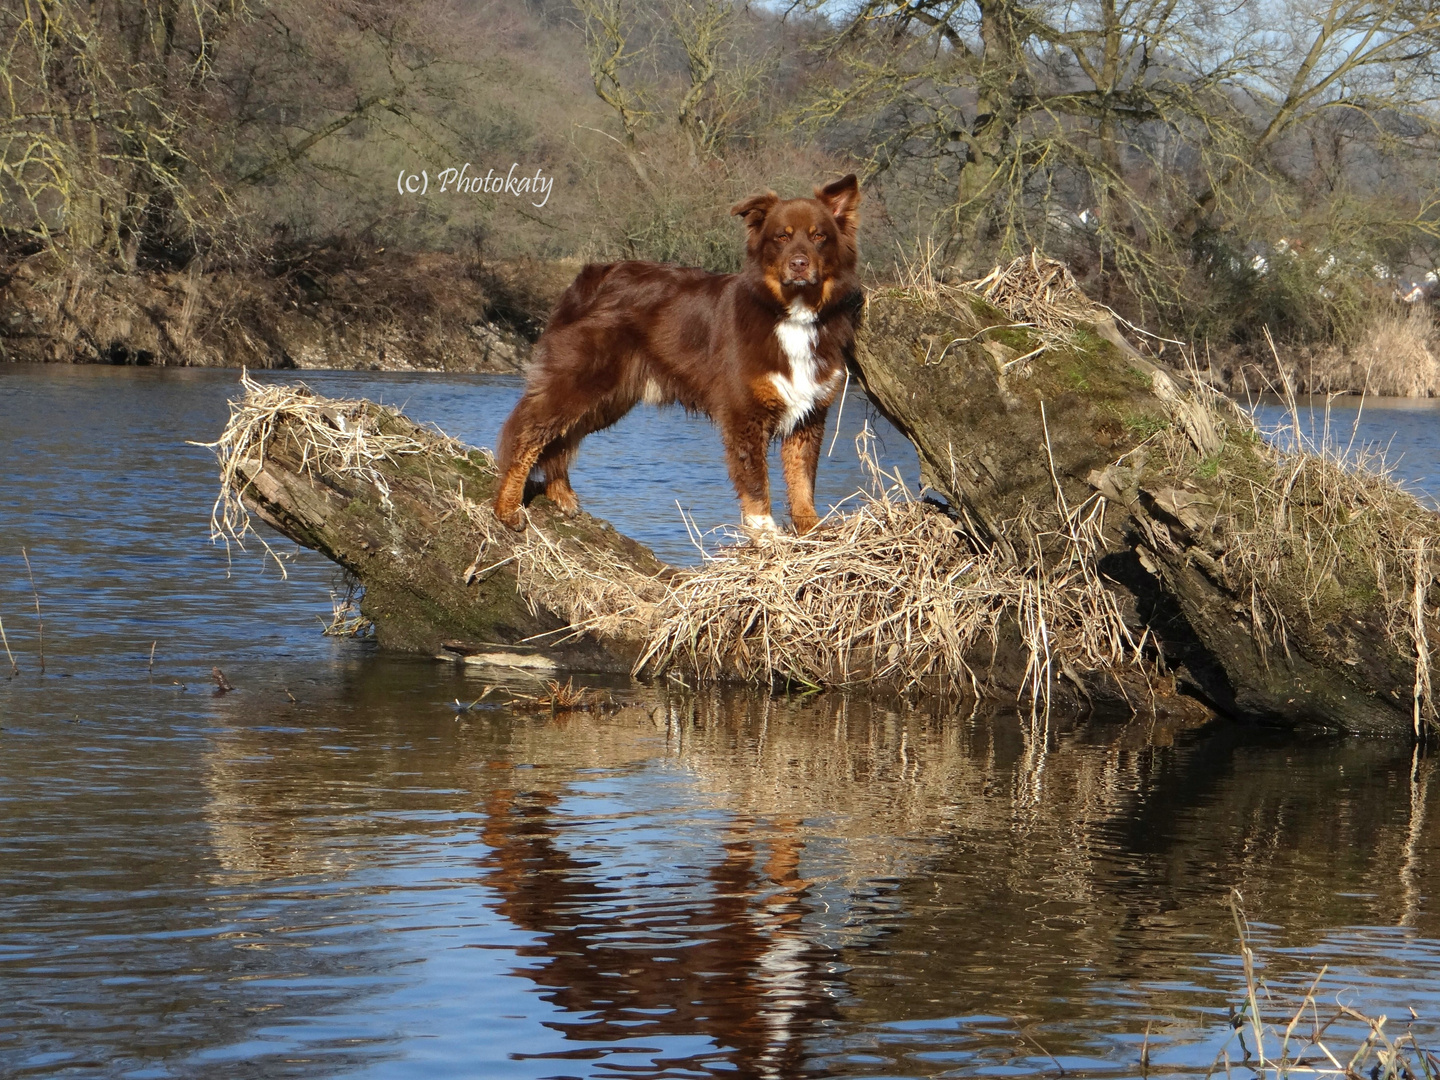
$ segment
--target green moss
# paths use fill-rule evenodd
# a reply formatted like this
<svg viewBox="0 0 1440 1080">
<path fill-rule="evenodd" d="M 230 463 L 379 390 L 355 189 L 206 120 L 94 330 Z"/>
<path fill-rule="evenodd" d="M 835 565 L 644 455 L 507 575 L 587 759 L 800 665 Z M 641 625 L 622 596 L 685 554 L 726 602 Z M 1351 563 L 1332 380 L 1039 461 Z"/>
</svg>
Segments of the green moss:
<svg viewBox="0 0 1440 1080">
<path fill-rule="evenodd" d="M 1203 479 L 1213 479 L 1219 474 L 1222 458 L 1222 454 L 1218 452 L 1202 460 L 1196 467 L 1195 472 L 1197 476 Z"/>
<path fill-rule="evenodd" d="M 1035 361 L 1036 375 L 1044 390 L 1056 393 L 1075 392 L 1084 394 L 1102 406 L 1105 401 L 1117 402 L 1126 401 L 1138 394 L 1149 394 L 1149 378 L 1127 363 L 1113 344 L 1088 329 L 1081 328 L 1076 330 L 1067 346 L 1042 353 Z"/>
<path fill-rule="evenodd" d="M 1137 441 L 1141 441 L 1169 428 L 1171 421 L 1168 415 L 1148 410 L 1137 409 L 1124 411 L 1120 418 L 1126 429 Z"/>
<path fill-rule="evenodd" d="M 1083 367 L 1077 364 L 1073 364 L 1066 367 L 1061 373 L 1072 389 L 1082 393 L 1088 393 L 1093 389 Z"/>
<path fill-rule="evenodd" d="M 994 341 L 1016 351 L 1019 356 L 1036 349 L 1039 344 L 1031 333 L 1023 329 L 1013 328 L 993 329 L 985 335 L 986 339 Z"/>
<path fill-rule="evenodd" d="M 968 298 L 972 313 L 984 324 L 991 325 L 1011 322 L 1010 318 L 1001 310 L 978 294 L 970 294 Z"/>
</svg>

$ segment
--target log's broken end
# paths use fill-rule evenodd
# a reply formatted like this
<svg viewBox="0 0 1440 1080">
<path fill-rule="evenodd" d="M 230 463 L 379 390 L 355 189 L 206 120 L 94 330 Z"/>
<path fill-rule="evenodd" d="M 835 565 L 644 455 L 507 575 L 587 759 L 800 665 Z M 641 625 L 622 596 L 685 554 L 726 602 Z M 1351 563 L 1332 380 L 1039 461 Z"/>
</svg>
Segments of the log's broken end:
<svg viewBox="0 0 1440 1080">
<path fill-rule="evenodd" d="M 670 570 L 644 546 L 584 513 L 565 519 L 542 498 L 527 510 L 536 526 L 519 535 L 499 524 L 488 505 L 496 480 L 492 458 L 371 402 L 325 400 L 302 386 L 263 385 L 247 378 L 224 434 L 214 446 L 221 461 L 223 490 L 215 515 L 216 530 L 243 541 L 252 515 L 296 542 L 316 550 L 354 575 L 364 585 L 361 612 L 373 622 L 381 646 L 457 659 L 481 655 L 510 660 L 512 666 L 546 665 L 584 671 L 629 672 L 641 643 L 595 593 L 642 595 Z"/>
</svg>

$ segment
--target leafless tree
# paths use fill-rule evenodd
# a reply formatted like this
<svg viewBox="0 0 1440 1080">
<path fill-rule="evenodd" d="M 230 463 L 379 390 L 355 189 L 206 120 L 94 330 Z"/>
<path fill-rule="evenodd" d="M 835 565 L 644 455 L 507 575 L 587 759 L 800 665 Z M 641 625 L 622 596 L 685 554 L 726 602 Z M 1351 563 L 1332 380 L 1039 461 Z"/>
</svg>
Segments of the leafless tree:
<svg viewBox="0 0 1440 1080">
<path fill-rule="evenodd" d="M 1374 161 L 1417 160 L 1434 150 L 1440 120 L 1436 59 L 1440 41 L 1440 8 L 1407 0 L 1288 0 L 1266 5 L 1225 5 L 1203 0 L 868 0 L 848 9 L 824 0 L 819 5 L 845 27 L 828 46 L 841 77 L 812 103 L 811 120 L 818 125 L 869 120 L 871 176 L 925 189 L 931 197 L 934 227 L 954 260 L 969 265 L 1031 245 L 1087 251 L 1105 277 L 1119 278 L 1132 296 L 1161 309 L 1183 306 L 1189 284 L 1217 234 L 1240 250 L 1257 234 L 1259 223 L 1303 216 L 1295 196 L 1304 179 L 1294 143 L 1340 113 L 1353 119 L 1351 136 Z M 1379 215 L 1390 234 L 1436 235 L 1437 188 L 1433 174 Z M 1332 200 L 1321 215 L 1340 212 L 1342 200 Z M 1364 170 L 1349 169 L 1352 192 Z M 1344 212 L 1353 214 L 1365 200 L 1351 200 Z"/>
</svg>

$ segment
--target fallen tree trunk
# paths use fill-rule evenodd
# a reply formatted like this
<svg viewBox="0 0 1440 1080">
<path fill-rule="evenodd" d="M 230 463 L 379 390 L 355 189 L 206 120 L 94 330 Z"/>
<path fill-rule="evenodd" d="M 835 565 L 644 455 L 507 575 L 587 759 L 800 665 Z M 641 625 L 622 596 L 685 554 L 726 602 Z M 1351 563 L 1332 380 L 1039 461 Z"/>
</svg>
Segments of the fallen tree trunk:
<svg viewBox="0 0 1440 1080">
<path fill-rule="evenodd" d="M 539 527 L 520 536 L 498 524 L 488 509 L 496 477 L 492 458 L 372 402 L 324 400 L 302 387 L 263 385 L 244 378 L 245 397 L 232 405 L 232 421 L 215 447 L 222 461 L 222 494 L 215 511 L 215 533 L 245 542 L 251 511 L 285 536 L 330 558 L 358 579 L 364 589 L 362 611 L 374 624 L 380 644 L 397 650 L 442 653 L 545 669 L 629 672 L 644 641 L 649 621 L 631 615 L 663 594 L 670 570 L 642 545 L 584 513 L 568 520 L 543 504 L 529 511 Z"/>
<path fill-rule="evenodd" d="M 885 684 L 892 688 L 1029 697 L 1036 707 L 1100 695 L 1125 700 L 1125 685 L 1147 689 L 1141 651 L 1106 610 L 1099 580 L 1081 554 L 1040 573 L 978 554 L 969 534 L 927 503 L 885 492 L 808 536 L 723 548 L 700 567 L 677 572 L 597 518 L 562 518 L 543 497 L 529 506 L 530 528 L 518 535 L 499 523 L 490 507 L 496 478 L 492 459 L 370 402 L 321 399 L 303 387 L 260 385 L 249 379 L 215 448 L 222 464 L 222 492 L 215 511 L 216 536 L 245 540 L 253 513 L 285 535 L 341 564 L 364 588 L 361 610 L 386 646 L 506 664 L 593 671 L 674 671 L 703 682 L 727 679 L 805 685 Z"/>
<path fill-rule="evenodd" d="M 219 444 L 224 476 L 216 532 L 244 536 L 247 506 L 278 530 L 340 563 L 365 585 L 363 609 L 388 647 L 594 671 L 680 671 L 692 678 L 835 685 L 882 682 L 901 688 L 1027 696 L 1037 711 L 1057 694 L 1149 704 L 1171 677 L 1218 711 L 1241 718 L 1369 733 L 1418 734 L 1436 718 L 1429 682 L 1429 643 L 1437 633 L 1439 518 L 1386 478 L 1323 453 L 1277 451 L 1234 404 L 1139 354 L 1056 264 L 1030 259 L 973 288 L 938 286 L 881 290 L 872 295 L 855 365 L 873 401 L 918 447 L 924 482 L 950 502 L 951 518 L 892 490 L 804 538 L 735 546 L 695 570 L 676 571 L 587 514 L 565 520 L 539 498 L 523 536 L 502 527 L 489 508 L 495 478 L 491 458 L 367 402 L 328 402 L 301 388 L 248 386 Z"/>
<path fill-rule="evenodd" d="M 1186 686 L 1224 713 L 1288 725 L 1311 724 L 1365 733 L 1419 733 L 1436 718 L 1429 685 L 1429 643 L 1437 632 L 1435 576 L 1440 519 L 1386 477 L 1325 452 L 1278 452 L 1232 403 L 1144 358 L 1121 337 L 1108 313 L 1084 300 L 1060 263 L 1023 259 L 974 288 L 938 287 L 889 290 L 872 297 L 856 362 L 871 400 L 919 449 L 923 481 L 948 499 L 975 532 L 1009 560 L 1043 559 L 1056 539 L 1093 511 L 1103 514 L 1101 568 L 1123 601 L 1134 632 L 1152 634 Z"/>
</svg>

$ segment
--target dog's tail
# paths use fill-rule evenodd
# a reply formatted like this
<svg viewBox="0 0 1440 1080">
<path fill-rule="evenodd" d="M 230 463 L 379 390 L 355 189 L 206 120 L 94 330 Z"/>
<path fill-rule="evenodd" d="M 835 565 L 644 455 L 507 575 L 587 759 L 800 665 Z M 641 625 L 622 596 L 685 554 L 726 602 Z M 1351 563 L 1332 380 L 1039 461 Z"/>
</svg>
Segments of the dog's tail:
<svg viewBox="0 0 1440 1080">
<path fill-rule="evenodd" d="M 599 294 L 604 281 L 618 264 L 606 264 L 587 264 L 563 293 L 554 310 L 547 325 L 547 331 L 565 326 L 578 320 L 588 312 Z"/>
</svg>

